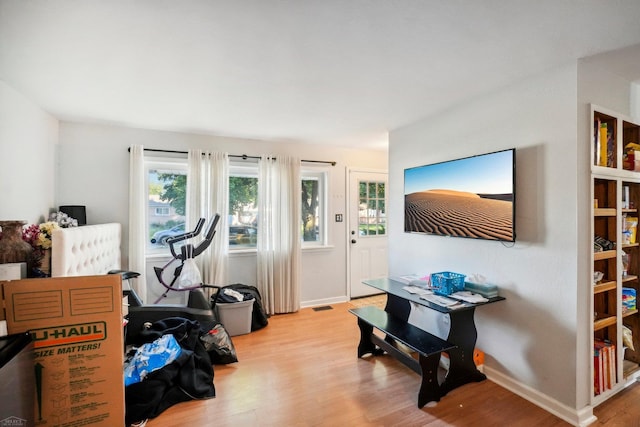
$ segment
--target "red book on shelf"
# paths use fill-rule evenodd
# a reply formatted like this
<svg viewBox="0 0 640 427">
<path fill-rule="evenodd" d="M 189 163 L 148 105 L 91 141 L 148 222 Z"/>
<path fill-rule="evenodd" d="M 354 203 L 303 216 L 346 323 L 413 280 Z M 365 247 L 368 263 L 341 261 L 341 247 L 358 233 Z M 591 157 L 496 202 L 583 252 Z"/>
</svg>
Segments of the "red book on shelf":
<svg viewBox="0 0 640 427">
<path fill-rule="evenodd" d="M 595 394 L 599 394 L 611 388 L 610 351 L 610 343 L 600 340 L 594 340 L 594 357 L 597 357 L 598 371 L 598 387 L 599 391 Z"/>
<path fill-rule="evenodd" d="M 602 390 L 602 380 L 601 357 L 601 351 L 597 347 L 594 351 L 594 395 L 600 394 Z"/>
<path fill-rule="evenodd" d="M 610 381 L 609 358 L 609 348 L 606 344 L 602 349 L 603 353 L 603 372 L 604 386 L 604 390 L 606 390 L 610 389 Z"/>
</svg>

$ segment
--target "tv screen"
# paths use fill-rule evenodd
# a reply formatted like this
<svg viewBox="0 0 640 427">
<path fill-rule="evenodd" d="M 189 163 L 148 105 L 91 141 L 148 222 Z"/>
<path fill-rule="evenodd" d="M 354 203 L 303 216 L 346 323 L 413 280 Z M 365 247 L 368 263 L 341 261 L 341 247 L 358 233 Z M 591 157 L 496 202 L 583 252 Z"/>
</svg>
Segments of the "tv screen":
<svg viewBox="0 0 640 427">
<path fill-rule="evenodd" d="M 405 169 L 404 174 L 405 214 L 405 232 L 515 242 L 515 149 L 500 151 L 428 165 Z"/>
</svg>

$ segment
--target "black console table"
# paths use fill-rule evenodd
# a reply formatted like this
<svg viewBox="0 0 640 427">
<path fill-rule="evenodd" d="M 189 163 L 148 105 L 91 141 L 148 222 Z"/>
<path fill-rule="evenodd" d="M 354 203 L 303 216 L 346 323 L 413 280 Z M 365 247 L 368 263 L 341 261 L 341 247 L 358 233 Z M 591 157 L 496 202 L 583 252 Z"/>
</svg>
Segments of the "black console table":
<svg viewBox="0 0 640 427">
<path fill-rule="evenodd" d="M 472 382 L 478 382 L 483 380 L 487 377 L 476 368 L 473 357 L 477 337 L 477 331 L 474 320 L 474 314 L 476 307 L 504 300 L 504 297 L 494 297 L 483 303 L 464 303 L 464 306 L 456 308 L 448 308 L 420 298 L 419 295 L 409 293 L 404 288 L 406 284 L 386 278 L 363 281 L 366 284 L 387 293 L 387 300 L 385 311 L 396 318 L 408 324 L 408 320 L 411 309 L 410 301 L 450 316 L 450 330 L 446 341 L 456 347 L 446 351 L 449 356 L 450 364 L 448 373 L 443 383 L 431 385 L 438 388 L 436 395 L 443 396 L 452 390 L 462 385 Z M 387 337 L 387 341 L 394 338 Z"/>
</svg>

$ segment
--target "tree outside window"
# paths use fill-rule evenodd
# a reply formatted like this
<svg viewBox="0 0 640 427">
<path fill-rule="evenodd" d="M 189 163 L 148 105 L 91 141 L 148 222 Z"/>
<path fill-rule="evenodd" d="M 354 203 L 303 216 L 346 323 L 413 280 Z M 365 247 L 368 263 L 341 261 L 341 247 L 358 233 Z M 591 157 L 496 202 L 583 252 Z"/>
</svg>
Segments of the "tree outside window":
<svg viewBox="0 0 640 427">
<path fill-rule="evenodd" d="M 359 184 L 359 236 L 366 236 L 382 235 L 386 234 L 386 188 L 384 182 L 373 182 L 361 181 Z"/>
<path fill-rule="evenodd" d="M 186 187 L 187 181 L 186 168 L 178 166 L 156 167 L 152 165 L 148 170 L 148 216 L 147 220 L 148 228 L 148 247 L 151 251 L 165 250 L 167 245 L 167 239 L 174 236 L 185 232 L 186 206 Z"/>
<path fill-rule="evenodd" d="M 319 240 L 319 184 L 319 179 L 308 178 L 306 179 L 303 178 L 302 183 L 302 199 L 301 208 L 302 218 L 302 230 L 303 242 L 315 242 Z"/>
<path fill-rule="evenodd" d="M 256 176 L 230 176 L 229 181 L 229 244 L 231 249 L 252 248 L 256 246 L 258 230 L 257 225 L 257 195 L 258 181 Z"/>
<path fill-rule="evenodd" d="M 152 252 L 165 251 L 168 238 L 185 232 L 187 171 L 186 164 L 170 164 L 159 162 L 148 164 L 148 249 Z M 229 180 L 229 209 L 228 213 L 229 233 L 229 246 L 231 250 L 255 248 L 257 243 L 258 227 L 258 211 L 257 207 L 258 189 L 257 167 L 253 166 L 238 165 L 232 168 Z M 322 244 L 324 240 L 326 216 L 326 172 L 309 170 L 303 172 L 301 180 L 301 219 L 300 226 L 302 242 L 308 244 Z"/>
</svg>

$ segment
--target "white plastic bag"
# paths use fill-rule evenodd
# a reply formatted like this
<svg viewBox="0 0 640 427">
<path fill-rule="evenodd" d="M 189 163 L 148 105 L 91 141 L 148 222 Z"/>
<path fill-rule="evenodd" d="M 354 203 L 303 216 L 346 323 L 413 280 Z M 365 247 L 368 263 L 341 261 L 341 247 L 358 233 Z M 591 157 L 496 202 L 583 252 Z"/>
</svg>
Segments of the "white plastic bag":
<svg viewBox="0 0 640 427">
<path fill-rule="evenodd" d="M 182 289 L 189 288 L 198 286 L 202 284 L 202 280 L 200 272 L 193 258 L 190 258 L 185 261 L 181 273 L 177 281 L 177 288 Z"/>
<path fill-rule="evenodd" d="M 236 299 L 238 302 L 242 302 L 244 299 L 244 295 L 241 293 L 232 289 L 224 289 L 223 292 L 224 294 Z"/>
</svg>

